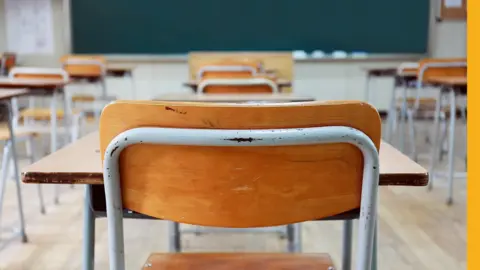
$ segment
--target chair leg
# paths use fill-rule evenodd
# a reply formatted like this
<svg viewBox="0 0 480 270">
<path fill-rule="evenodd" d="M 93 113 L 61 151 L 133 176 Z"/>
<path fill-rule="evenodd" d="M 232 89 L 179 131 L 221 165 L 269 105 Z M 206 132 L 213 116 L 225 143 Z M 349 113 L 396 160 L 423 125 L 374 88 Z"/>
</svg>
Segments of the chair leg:
<svg viewBox="0 0 480 270">
<path fill-rule="evenodd" d="M 465 143 L 465 153 L 464 157 L 465 169 L 467 169 L 467 148 L 467 123 L 466 108 L 466 104 L 463 104 L 461 110 L 461 114 L 462 120 L 464 124 L 464 130 L 463 128 L 464 135 L 463 135 Z"/>
<path fill-rule="evenodd" d="M 58 91 L 55 89 L 52 94 L 51 100 L 50 103 L 50 154 L 54 153 L 57 149 L 57 101 Z M 54 184 L 54 204 L 58 204 L 59 202 L 59 188 L 60 188 L 58 184 Z"/>
<path fill-rule="evenodd" d="M 71 127 L 71 132 L 70 136 L 71 142 L 73 142 L 77 140 L 79 138 L 80 134 L 80 130 L 83 123 L 83 114 L 82 114 L 72 117 L 73 119 Z"/>
<path fill-rule="evenodd" d="M 375 225 L 374 237 L 373 241 L 372 260 L 371 269 L 373 270 L 377 270 L 378 266 L 377 251 L 378 253 L 378 218 Z"/>
<path fill-rule="evenodd" d="M 408 110 L 407 113 L 408 122 L 409 136 L 411 152 L 411 158 L 415 161 L 417 161 L 418 160 L 416 148 L 416 136 L 414 118 L 414 111 L 412 110 Z"/>
<path fill-rule="evenodd" d="M 8 180 L 8 175 L 10 159 L 11 158 L 10 153 L 10 141 L 6 141 L 6 142 L 3 149 L 3 154 L 2 161 L 1 170 L 0 189 L 0 230 L 1 228 L 1 221 L 4 198 L 4 196 L 6 187 L 6 183 Z"/>
<path fill-rule="evenodd" d="M 440 148 L 439 143 L 440 121 L 440 111 L 442 99 L 442 93 L 443 92 L 439 91 L 439 95 L 436 104 L 434 117 L 433 132 L 432 137 L 433 141 L 432 141 L 430 161 L 429 172 L 429 177 L 428 190 L 431 190 L 433 187 L 434 176 L 435 172 L 435 168 L 437 164 L 438 150 Z"/>
<path fill-rule="evenodd" d="M 392 141 L 392 137 L 394 130 L 394 125 L 395 127 L 397 121 L 396 99 L 396 89 L 395 84 L 392 90 L 387 120 L 386 140 L 391 143 Z"/>
<path fill-rule="evenodd" d="M 176 222 L 168 221 L 169 227 L 169 248 L 170 252 L 172 252 L 176 253 L 181 252 L 181 234 L 179 226 L 181 226 Z"/>
<path fill-rule="evenodd" d="M 342 270 L 349 270 L 351 269 L 352 251 L 352 246 L 353 224 L 353 220 L 346 220 L 342 222 L 344 223 L 343 230 L 343 241 L 342 250 L 343 248 L 342 255 Z"/>
<path fill-rule="evenodd" d="M 449 93 L 450 101 L 450 114 L 449 141 L 448 164 L 448 176 L 449 188 L 448 192 L 447 204 L 450 205 L 453 203 L 453 185 L 455 168 L 454 163 L 455 152 L 454 154 L 455 146 L 455 129 L 456 113 L 455 115 L 456 109 L 456 95 L 454 89 L 450 89 Z"/>
<path fill-rule="evenodd" d="M 448 151 L 448 139 L 447 141 L 448 135 L 448 130 L 447 126 L 445 113 L 442 112 L 440 116 L 440 131 L 441 137 L 440 142 L 439 161 L 442 161 L 444 156 Z"/>
<path fill-rule="evenodd" d="M 94 270 L 94 262 L 95 240 L 95 218 L 91 204 L 90 200 L 91 196 L 91 185 L 85 185 L 84 212 L 84 228 L 83 251 L 83 263 L 82 270 Z"/>
<path fill-rule="evenodd" d="M 302 242 L 301 227 L 301 223 L 297 223 L 295 224 L 291 224 L 287 225 L 287 236 L 288 246 L 287 248 L 289 253 L 301 253 L 302 251 Z"/>
<path fill-rule="evenodd" d="M 13 111 L 10 102 L 6 102 L 5 104 L 8 111 L 8 120 L 7 122 L 10 135 L 10 146 L 11 158 L 13 162 L 13 167 L 15 184 L 16 190 L 18 209 L 20 228 L 20 235 L 23 243 L 29 242 L 26 234 L 25 226 L 25 222 L 23 210 L 23 205 L 21 189 L 20 178 L 20 173 L 18 163 L 18 158 L 16 150 L 16 141 L 15 134 L 13 130 Z"/>
<path fill-rule="evenodd" d="M 25 143 L 26 150 L 27 156 L 28 156 L 30 160 L 30 164 L 33 164 L 36 160 L 35 149 L 36 149 L 33 136 L 28 136 L 28 137 Z M 40 209 L 41 214 L 45 214 L 45 209 L 44 198 L 42 190 L 42 185 L 38 184 L 37 185 L 37 190 L 39 199 Z"/>
</svg>

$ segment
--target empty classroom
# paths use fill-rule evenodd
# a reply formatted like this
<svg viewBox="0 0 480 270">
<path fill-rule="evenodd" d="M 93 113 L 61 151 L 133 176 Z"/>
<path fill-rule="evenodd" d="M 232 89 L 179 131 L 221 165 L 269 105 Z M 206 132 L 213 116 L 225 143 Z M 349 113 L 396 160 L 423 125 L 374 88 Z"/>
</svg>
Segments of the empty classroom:
<svg viewBox="0 0 480 270">
<path fill-rule="evenodd" d="M 0 0 L 0 169 L 0 270 L 127 269 L 161 270 L 180 269 L 320 269 L 324 270 L 467 269 L 466 201 L 467 185 L 467 104 L 466 1 L 350 1 L 221 1 L 33 0 Z"/>
</svg>

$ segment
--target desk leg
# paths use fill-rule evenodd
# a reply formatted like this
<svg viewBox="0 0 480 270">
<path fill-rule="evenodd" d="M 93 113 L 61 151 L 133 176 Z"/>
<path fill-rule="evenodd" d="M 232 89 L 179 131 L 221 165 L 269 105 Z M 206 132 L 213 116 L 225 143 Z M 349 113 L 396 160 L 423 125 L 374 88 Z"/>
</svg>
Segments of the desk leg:
<svg viewBox="0 0 480 270">
<path fill-rule="evenodd" d="M 84 228 L 83 251 L 83 270 L 94 270 L 94 261 L 95 239 L 95 219 L 93 211 L 91 204 L 91 190 L 92 188 L 90 184 L 85 186 L 84 211 Z"/>
<path fill-rule="evenodd" d="M 450 102 L 450 116 L 449 139 L 448 162 L 448 179 L 449 185 L 447 203 L 450 206 L 453 202 L 453 186 L 455 167 L 454 168 L 455 150 L 455 133 L 456 111 L 456 95 L 455 91 L 452 87 L 449 92 Z"/>
<path fill-rule="evenodd" d="M 63 96 L 63 102 L 64 112 L 63 123 L 65 127 L 66 131 L 66 142 L 69 143 L 73 142 L 75 137 L 73 133 L 73 115 L 71 101 L 70 95 L 67 94 L 65 87 L 62 92 Z"/>
<path fill-rule="evenodd" d="M 20 179 L 20 175 L 18 165 L 18 161 L 16 149 L 16 145 L 15 134 L 13 128 L 13 113 L 12 108 L 10 102 L 4 102 L 8 112 L 8 125 L 10 136 L 10 144 L 11 156 L 13 163 L 15 181 L 16 187 L 17 197 L 17 201 L 19 209 L 20 227 L 20 233 L 23 243 L 26 243 L 28 241 L 27 236 L 25 230 L 25 225 L 23 209 L 23 204 L 21 190 Z"/>
<path fill-rule="evenodd" d="M 343 242 L 342 263 L 342 270 L 351 270 L 352 245 L 353 224 L 353 220 L 345 220 L 344 222 L 343 235 Z"/>
<path fill-rule="evenodd" d="M 403 153 L 405 153 L 405 123 L 407 119 L 407 112 L 408 108 L 407 99 L 407 87 L 409 86 L 404 85 L 402 89 L 402 103 L 399 124 L 399 132 L 398 130 L 397 134 L 399 137 L 399 150 Z M 405 84 L 405 82 L 401 83 Z"/>
<path fill-rule="evenodd" d="M 54 153 L 57 149 L 57 89 L 53 90 L 50 107 L 50 124 L 51 128 L 50 135 L 50 154 Z M 59 202 L 59 185 L 55 184 L 54 187 L 54 204 L 58 204 Z"/>
<path fill-rule="evenodd" d="M 366 78 L 365 95 L 365 102 L 369 102 L 370 100 L 370 78 L 371 78 L 369 74 L 368 73 Z"/>
<path fill-rule="evenodd" d="M 105 102 L 107 99 L 107 93 L 106 82 L 106 78 L 107 77 L 103 76 L 100 83 L 101 83 L 102 91 L 102 100 Z"/>
<path fill-rule="evenodd" d="M 392 89 L 391 96 L 387 118 L 387 128 L 385 138 L 387 142 L 392 143 L 392 139 L 393 133 L 396 123 L 398 120 L 396 104 L 396 88 L 397 90 L 395 79 L 394 80 L 393 87 Z"/>
<path fill-rule="evenodd" d="M 137 99 L 136 98 L 136 88 L 135 81 L 133 75 L 133 71 L 130 71 L 128 74 L 131 83 L 132 99 L 133 100 Z"/>
</svg>

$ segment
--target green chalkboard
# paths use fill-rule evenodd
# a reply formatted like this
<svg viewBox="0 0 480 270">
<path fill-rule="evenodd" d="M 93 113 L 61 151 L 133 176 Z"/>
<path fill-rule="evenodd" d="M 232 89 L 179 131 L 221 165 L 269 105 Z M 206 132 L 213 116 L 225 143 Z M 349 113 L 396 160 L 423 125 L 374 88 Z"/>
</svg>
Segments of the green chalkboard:
<svg viewBox="0 0 480 270">
<path fill-rule="evenodd" d="M 370 53 L 425 53 L 427 49 L 429 6 L 428 0 L 307 0 L 245 0 L 239 1 L 207 0 L 73 0 L 71 6 L 73 41 L 73 52 L 78 53 L 173 54 L 184 53 L 191 51 L 269 51 L 304 50 L 308 52 L 319 49 L 329 53 L 334 50 L 355 51 L 362 51 Z"/>
</svg>

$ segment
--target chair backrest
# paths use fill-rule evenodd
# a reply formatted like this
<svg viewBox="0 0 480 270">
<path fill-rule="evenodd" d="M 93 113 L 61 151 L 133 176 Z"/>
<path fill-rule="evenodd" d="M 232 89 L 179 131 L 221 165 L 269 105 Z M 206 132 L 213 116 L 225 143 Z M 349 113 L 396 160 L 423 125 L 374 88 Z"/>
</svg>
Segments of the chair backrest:
<svg viewBox="0 0 480 270">
<path fill-rule="evenodd" d="M 276 82 L 269 78 L 261 77 L 249 78 L 235 78 L 205 79 L 200 82 L 197 89 L 197 94 L 241 94 L 264 93 L 278 93 L 279 91 Z"/>
<path fill-rule="evenodd" d="M 260 73 L 263 68 L 262 62 L 258 60 L 246 58 L 241 58 L 235 59 L 225 58 L 217 61 L 213 61 L 205 64 L 201 66 L 198 70 L 196 75 L 196 79 L 199 80 L 209 78 L 246 78 L 254 76 L 258 73 Z"/>
<path fill-rule="evenodd" d="M 214 64 L 224 63 L 245 65 L 246 64 L 257 67 L 257 74 L 262 74 L 269 70 L 275 70 L 276 77 L 288 81 L 293 81 L 294 65 L 293 56 L 291 52 L 191 52 L 188 57 L 189 69 L 189 80 L 198 80 L 198 73 L 201 67 Z M 291 92 L 291 88 L 287 87 L 282 89 L 286 92 Z"/>
<path fill-rule="evenodd" d="M 64 70 L 60 68 L 53 68 L 31 67 L 15 67 L 10 70 L 9 75 L 9 79 L 34 80 L 61 80 L 65 82 L 69 82 L 69 74 Z M 20 113 L 17 98 L 12 99 L 13 122 L 15 127 L 17 126 L 20 118 Z M 28 108 L 35 108 L 35 96 L 28 96 Z"/>
<path fill-rule="evenodd" d="M 64 70 L 60 68 L 52 68 L 30 67 L 15 67 L 10 70 L 9 75 L 9 79 L 30 79 L 35 80 L 48 79 L 53 80 L 57 79 L 67 82 L 69 81 L 69 77 L 68 73 Z"/>
<path fill-rule="evenodd" d="M 417 73 L 417 80 L 419 81 L 420 87 L 422 82 L 428 81 L 429 78 L 441 76 L 442 77 L 459 77 L 466 76 L 467 72 L 467 62 L 465 58 L 439 58 L 437 59 L 434 58 L 430 59 L 424 59 L 419 62 L 419 67 Z"/>
<path fill-rule="evenodd" d="M 106 75 L 106 61 L 105 57 L 101 56 L 85 55 L 66 55 L 61 58 L 60 61 L 63 67 L 68 73 L 72 77 L 83 77 L 100 78 Z"/>
<path fill-rule="evenodd" d="M 148 145 L 140 142 L 120 152 L 120 176 L 123 207 L 154 217 L 191 224 L 226 227 L 251 227 L 281 225 L 328 217 L 360 207 L 362 184 L 363 156 L 357 147 L 346 143 L 299 145 L 293 146 L 242 146 L 228 147 L 224 146 Z M 187 129 L 196 129 L 195 133 L 202 137 L 202 130 L 245 130 L 290 128 L 299 131 L 306 127 L 348 126 L 364 132 L 373 142 L 378 150 L 380 144 L 381 122 L 377 111 L 367 103 L 355 102 L 321 102 L 266 104 L 254 105 L 141 101 L 117 101 L 110 104 L 103 110 L 100 121 L 101 152 L 103 157 L 107 147 L 116 136 L 126 131 L 140 127 L 157 127 Z M 223 139 L 238 143 L 249 143 L 256 138 L 230 137 Z"/>
<path fill-rule="evenodd" d="M 419 67 L 419 63 L 417 62 L 404 62 L 400 64 L 397 69 L 397 75 L 402 75 L 400 76 L 409 75 L 416 75 Z"/>
<path fill-rule="evenodd" d="M 236 65 L 232 64 L 230 65 L 224 64 L 226 65 L 220 64 L 214 64 L 210 65 L 207 65 L 200 68 L 197 75 L 197 80 L 207 79 L 212 78 L 249 78 L 254 76 L 258 73 L 256 67 L 247 65 Z"/>
</svg>

